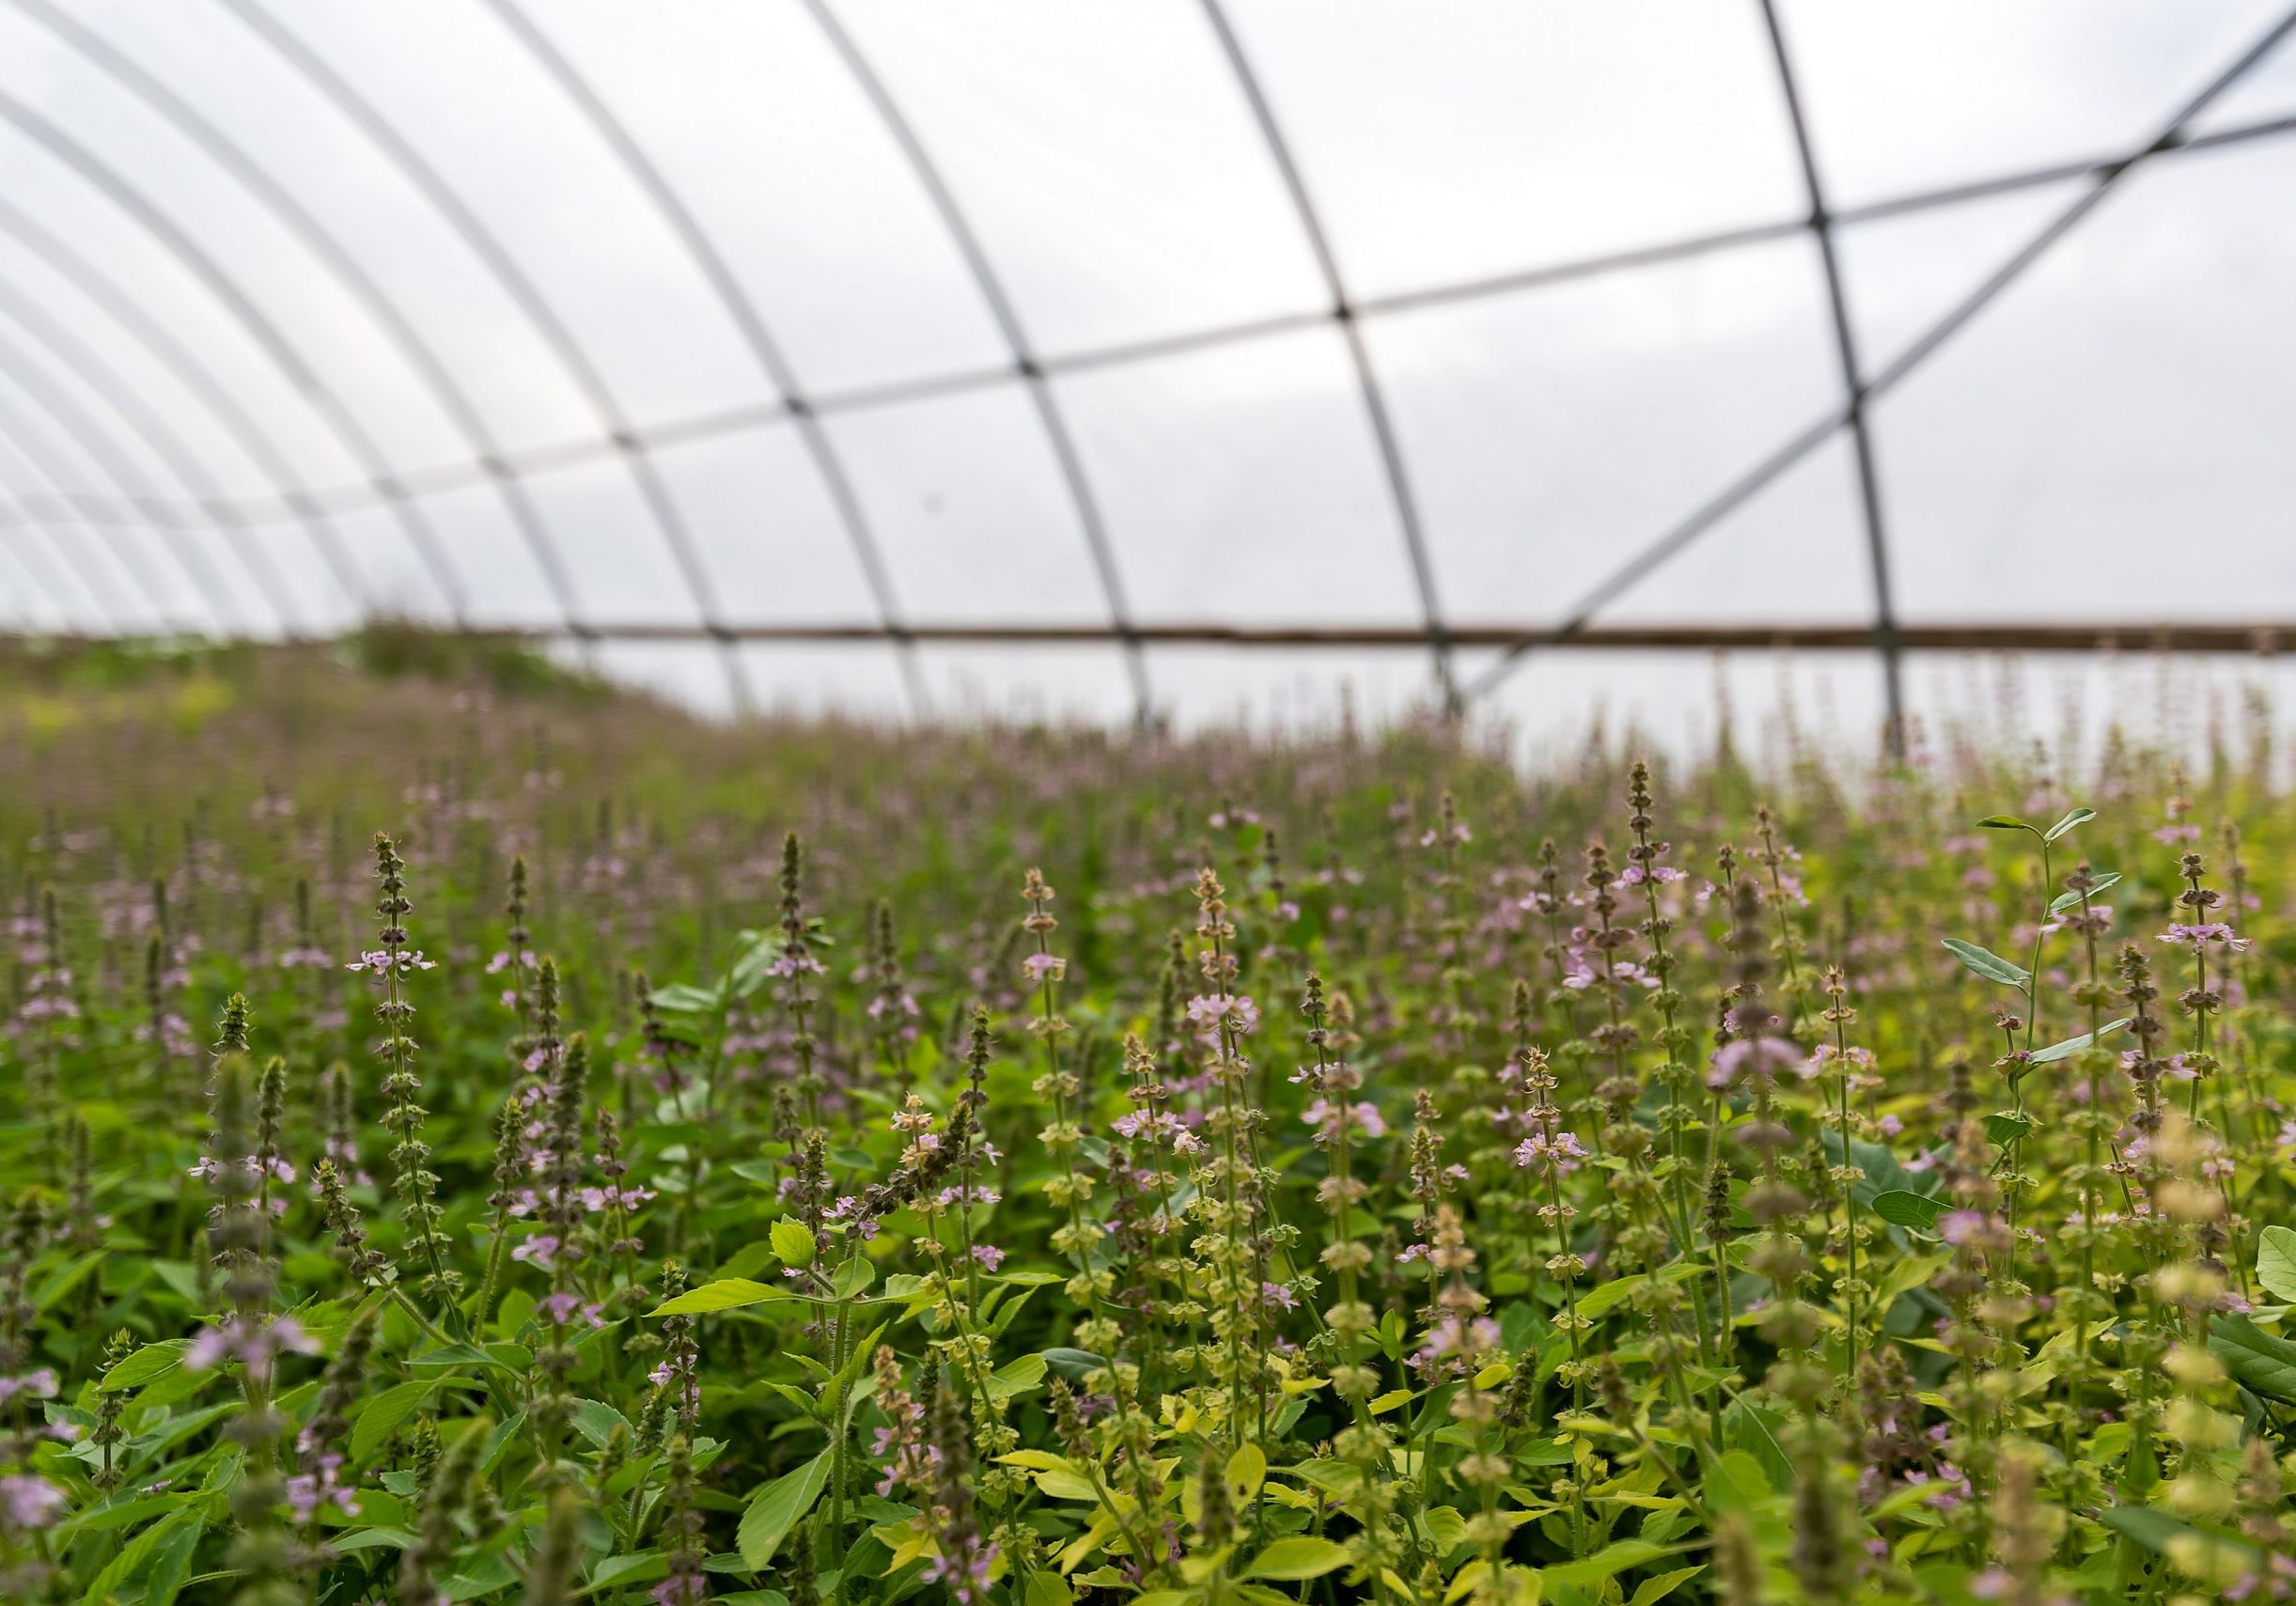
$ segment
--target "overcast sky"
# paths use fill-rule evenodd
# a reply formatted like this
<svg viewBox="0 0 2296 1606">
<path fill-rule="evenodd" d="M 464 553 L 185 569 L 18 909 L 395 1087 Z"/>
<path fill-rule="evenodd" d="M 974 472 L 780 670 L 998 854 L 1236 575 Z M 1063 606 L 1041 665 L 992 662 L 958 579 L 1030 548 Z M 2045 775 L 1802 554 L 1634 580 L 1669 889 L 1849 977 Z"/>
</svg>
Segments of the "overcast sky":
<svg viewBox="0 0 2296 1606">
<path fill-rule="evenodd" d="M 493 0 L 0 0 L 0 622 L 32 628 L 329 628 L 373 605 L 479 623 L 638 622 L 1105 622 L 1110 606 L 1077 503 L 995 311 L 865 82 L 804 0 L 518 0 L 523 18 L 635 141 L 728 275 L 714 282 L 632 169 Z M 1625 272 L 1379 307 L 1590 257 L 1798 219 L 1810 210 L 1759 9 L 1753 1 L 1228 0 L 1226 18 L 1298 166 L 1389 411 L 1443 615 L 1473 624 L 1552 622 L 1631 554 L 1841 402 L 1841 376 L 1816 244 L 1793 232 Z M 836 24 L 934 164 L 1050 387 L 1131 612 L 1144 621 L 1418 624 L 1423 611 L 1391 483 L 1307 233 L 1200 0 L 830 0 Z M 1899 611 L 1908 620 L 2296 618 L 2291 507 L 2296 139 L 2265 136 L 2145 165 L 1967 330 L 1874 409 Z M 2233 0 L 1788 0 L 1781 13 L 1833 210 L 2130 152 L 2277 21 L 2274 6 Z M 1606 621 L 1865 621 L 1874 607 L 1850 452 L 1827 444 L 1600 616 Z M 2071 178 L 1841 228 L 1838 246 L 1864 369 L 1877 372 L 2081 195 Z M 1282 658 L 1167 648 L 1148 666 L 1159 703 L 1185 717 L 1325 706 L 1341 678 L 1376 709 L 1421 694 L 1427 656 Z M 922 653 L 939 704 L 1118 713 L 1131 694 L 1114 649 Z M 742 658 L 760 699 L 898 709 L 902 682 L 883 648 L 758 648 Z M 1509 686 L 1533 723 L 1643 682 L 1554 654 Z M 2296 112 L 2296 48 L 2276 51 L 2198 119 L 2229 130 Z M 614 648 L 610 663 L 707 703 L 727 694 L 711 651 Z M 1252 337 L 1064 370 L 1058 360 L 1242 326 Z M 1682 705 L 1708 671 L 1677 664 L 1632 695 Z M 825 408 L 810 444 L 779 411 L 787 384 Z M 659 444 L 641 462 L 602 444 L 618 429 Z M 374 489 L 396 478 L 422 492 L 395 509 Z M 1861 664 L 1838 694 L 1853 709 L 1871 690 Z"/>
</svg>

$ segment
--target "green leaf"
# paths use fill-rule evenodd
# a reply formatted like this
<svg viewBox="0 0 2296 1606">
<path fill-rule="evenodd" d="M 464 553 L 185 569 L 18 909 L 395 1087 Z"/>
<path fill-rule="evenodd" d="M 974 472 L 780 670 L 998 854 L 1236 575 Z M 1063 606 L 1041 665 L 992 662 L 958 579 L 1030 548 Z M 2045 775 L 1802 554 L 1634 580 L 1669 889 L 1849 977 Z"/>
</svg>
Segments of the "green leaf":
<svg viewBox="0 0 2296 1606">
<path fill-rule="evenodd" d="M 2002 984 L 2023 988 L 2030 978 L 2023 969 L 1976 944 L 1954 938 L 1945 938 L 1942 943 L 1968 968 L 1984 978 Z"/>
<path fill-rule="evenodd" d="M 1543 1569 L 1542 1576 L 1546 1583 L 1582 1588 L 1602 1582 L 1620 1572 L 1672 1552 L 1670 1548 L 1641 1539 L 1627 1539 L 1615 1542 L 1594 1555 L 1585 1559 Z"/>
<path fill-rule="evenodd" d="M 185 1525 L 172 1532 L 153 1558 L 145 1584 L 144 1606 L 172 1606 L 184 1585 L 200 1536 L 199 1528 Z"/>
<path fill-rule="evenodd" d="M 2257 1279 L 2266 1290 L 2284 1302 L 2296 1302 L 2296 1230 L 2277 1225 L 2265 1227 L 2261 1232 L 2257 1261 Z"/>
<path fill-rule="evenodd" d="M 1852 1138 L 1847 1147 L 1847 1163 L 1855 1165 L 1864 1176 L 1853 1187 L 1852 1192 L 1857 1203 L 1869 1208 L 1880 1193 L 1896 1189 L 1922 1194 L 1936 1187 L 1940 1179 L 1936 1173 L 1917 1174 L 1908 1171 L 1892 1151 L 1882 1146 Z M 1844 1151 L 1840 1134 L 1829 1129 L 1818 1134 L 1830 1164 L 1844 1164 Z"/>
<path fill-rule="evenodd" d="M 1045 1355 L 1029 1353 L 1005 1364 L 987 1377 L 987 1388 L 992 1398 L 1001 1402 L 1031 1390 L 1040 1383 L 1049 1367 Z"/>
<path fill-rule="evenodd" d="M 1227 1459 L 1224 1471 L 1232 1504 L 1244 1505 L 1256 1498 L 1265 1480 L 1268 1465 L 1265 1454 L 1257 1444 L 1247 1442 L 1240 1446 Z"/>
<path fill-rule="evenodd" d="M 2095 810 L 2083 806 L 2073 808 L 2042 834 L 2044 842 L 2054 842 L 2080 825 L 2098 817 Z"/>
<path fill-rule="evenodd" d="M 83 1606 L 97 1606 L 124 1598 L 117 1592 L 123 1584 L 150 1576 L 154 1567 L 153 1552 L 164 1545 L 171 1549 L 184 1542 L 181 1536 L 188 1534 L 195 1544 L 203 1530 L 204 1520 L 196 1510 L 184 1508 L 138 1534 L 95 1576 L 82 1598 Z"/>
<path fill-rule="evenodd" d="M 372 1549 L 404 1550 L 417 1543 L 416 1535 L 405 1529 L 384 1526 L 377 1526 L 358 1529 L 339 1535 L 328 1536 L 327 1544 L 329 1549 L 345 1553 Z"/>
<path fill-rule="evenodd" d="M 468 1344 L 455 1343 L 441 1346 L 412 1357 L 408 1363 L 411 1367 L 438 1367 L 483 1366 L 499 1370 L 523 1371 L 532 1362 L 530 1353 L 519 1347 L 506 1345 L 482 1349 Z M 523 1364 L 514 1364 L 503 1354 L 493 1353 L 495 1347 L 523 1358 Z"/>
<path fill-rule="evenodd" d="M 2099 900 L 2101 895 L 2124 879 L 2118 871 L 2093 874 L 2086 895 L 2092 904 Z M 2076 890 L 2060 894 L 2049 904 L 2050 914 L 2057 914 L 2079 906 L 2083 902 L 2084 893 Z"/>
<path fill-rule="evenodd" d="M 630 1425 L 625 1417 L 612 1406 L 597 1400 L 584 1398 L 576 1400 L 571 1421 L 574 1427 L 593 1446 L 603 1447 L 617 1427 L 627 1430 Z"/>
<path fill-rule="evenodd" d="M 831 1471 L 832 1451 L 825 1449 L 810 1461 L 767 1485 L 749 1505 L 739 1524 L 737 1542 L 742 1558 L 753 1571 L 762 1571 L 771 1562 L 780 1543 L 819 1497 Z"/>
<path fill-rule="evenodd" d="M 1106 1366 L 1106 1361 L 1096 1354 L 1070 1348 L 1054 1348 L 1041 1351 L 1042 1357 L 1053 1370 L 1070 1382 L 1080 1381 L 1092 1371 Z"/>
<path fill-rule="evenodd" d="M 856 1299 L 865 1294 L 874 1282 L 875 1274 L 874 1267 L 866 1256 L 857 1255 L 839 1266 L 833 1277 L 833 1290 L 839 1299 Z"/>
<path fill-rule="evenodd" d="M 2245 1561 L 2253 1562 L 2257 1554 L 2255 1547 L 2237 1537 L 2191 1525 L 2164 1511 L 2147 1506 L 2121 1505 L 2106 1508 L 2099 1514 L 2101 1521 L 2154 1553 L 2168 1556 L 2179 1540 L 2194 1540 L 2212 1549 L 2229 1551 Z"/>
<path fill-rule="evenodd" d="M 1330 1539 L 1311 1536 L 1300 1536 L 1274 1541 L 1262 1550 L 1246 1569 L 1244 1577 L 1286 1581 L 1298 1581 L 1320 1577 L 1346 1564 L 1349 1553 L 1346 1547 Z"/>
<path fill-rule="evenodd" d="M 1678 1261 L 1655 1273 L 1635 1273 L 1604 1282 L 1576 1300 L 1576 1311 L 1581 1318 L 1598 1318 L 1632 1297 L 1646 1285 L 1655 1280 L 1662 1285 L 1681 1282 L 1701 1274 L 1708 1269 L 1695 1262 Z"/>
<path fill-rule="evenodd" d="M 1703 1564 L 1657 1575 L 1644 1580 L 1628 1602 L 1626 1606 L 1652 1606 L 1683 1583 L 1698 1575 L 1705 1568 Z"/>
<path fill-rule="evenodd" d="M 1754 1405 L 1742 1396 L 1731 1402 L 1723 1414 L 1726 1435 L 1732 1445 L 1752 1455 L 1762 1468 L 1771 1489 L 1790 1489 L 1796 1483 L 1796 1471 L 1777 1442 L 1774 1429 L 1783 1420 L 1782 1414 Z"/>
<path fill-rule="evenodd" d="M 1583 1319 L 1597 1319 L 1620 1303 L 1648 1281 L 1643 1274 L 1637 1273 L 1610 1280 L 1577 1297 L 1575 1301 L 1575 1312 Z"/>
<path fill-rule="evenodd" d="M 786 1264 L 792 1267 L 803 1267 L 811 1264 L 818 1252 L 817 1240 L 811 1229 L 800 1222 L 785 1217 L 772 1224 L 769 1234 L 773 1252 Z"/>
<path fill-rule="evenodd" d="M 352 1428 L 348 1447 L 352 1465 L 362 1464 L 422 1402 L 425 1397 L 446 1380 L 430 1379 L 397 1385 L 372 1397 L 359 1415 Z"/>
<path fill-rule="evenodd" d="M 1744 1449 L 1728 1449 L 1710 1459 L 1702 1482 L 1708 1505 L 1717 1511 L 1743 1511 L 1770 1498 L 1772 1491 L 1759 1461 Z"/>
<path fill-rule="evenodd" d="M 649 1001 L 655 1008 L 668 1013 L 690 1014 L 712 1013 L 720 1006 L 721 999 L 716 990 L 683 983 L 663 986 L 650 994 Z"/>
<path fill-rule="evenodd" d="M 663 1551 L 653 1551 L 608 1556 L 599 1562 L 585 1585 L 584 1594 L 598 1594 L 615 1585 L 650 1582 L 668 1576 L 667 1557 Z"/>
<path fill-rule="evenodd" d="M 2101 1026 L 2095 1034 L 2084 1034 L 2048 1046 L 2034 1052 L 2029 1061 L 2033 1064 L 2054 1063 L 2087 1049 L 2096 1039 L 2129 1024 L 2134 1017 L 2121 1017 Z"/>
<path fill-rule="evenodd" d="M 1049 1569 L 1040 1569 L 1030 1574 L 1025 1606 L 1073 1606 L 1074 1592 L 1068 1581 Z"/>
<path fill-rule="evenodd" d="M 1900 1190 L 1890 1190 L 1878 1194 L 1873 1203 L 1874 1211 L 1885 1221 L 1898 1225 L 1933 1231 L 1938 1218 L 1944 1213 L 1945 1206 L 1940 1200 Z"/>
<path fill-rule="evenodd" d="M 100 1386 L 100 1393 L 116 1393 L 149 1382 L 178 1368 L 189 1346 L 190 1340 L 171 1340 L 146 1346 L 127 1356 L 107 1370 Z"/>
<path fill-rule="evenodd" d="M 2209 1348 L 2232 1375 L 2257 1394 L 2286 1402 L 2296 1402 L 2296 1344 L 2263 1332 L 2245 1317 L 2216 1317 L 2211 1322 Z"/>
<path fill-rule="evenodd" d="M 1985 1116 L 1983 1124 L 1989 1140 L 2000 1146 L 2006 1147 L 2038 1124 L 2032 1117 L 2013 1112 L 1995 1112 Z"/>
<path fill-rule="evenodd" d="M 1976 822 L 1980 828 L 1999 830 L 2035 830 L 2032 826 L 2019 818 L 2005 814 L 1993 814 L 1981 819 Z"/>
<path fill-rule="evenodd" d="M 717 1280 L 687 1291 L 663 1303 L 648 1314 L 653 1317 L 710 1313 L 771 1302 L 796 1298 L 787 1289 L 741 1278 Z"/>
</svg>

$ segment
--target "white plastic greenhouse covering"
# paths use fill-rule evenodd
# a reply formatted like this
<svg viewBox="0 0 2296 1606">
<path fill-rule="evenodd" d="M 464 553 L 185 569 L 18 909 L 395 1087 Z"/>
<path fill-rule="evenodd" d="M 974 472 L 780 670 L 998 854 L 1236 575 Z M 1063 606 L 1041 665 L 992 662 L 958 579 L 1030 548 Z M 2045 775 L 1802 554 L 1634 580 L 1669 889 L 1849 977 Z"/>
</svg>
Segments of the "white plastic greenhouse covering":
<svg viewBox="0 0 2296 1606">
<path fill-rule="evenodd" d="M 711 707 L 1204 718 L 1311 713 L 1343 682 L 1367 716 L 1442 694 L 1520 713 L 1666 699 L 1713 674 L 1695 653 L 1650 656 L 1671 631 L 1744 632 L 1733 676 L 1775 678 L 1764 631 L 1835 628 L 1866 655 L 1835 694 L 1870 724 L 1896 653 L 1963 626 L 2124 627 L 2295 625 L 2296 14 L 2258 0 L 0 0 L 0 630 L 86 634 L 320 635 L 375 614 L 545 634 L 601 666 Z M 1903 685 L 1916 706 L 1945 672 L 1914 651 Z"/>
</svg>

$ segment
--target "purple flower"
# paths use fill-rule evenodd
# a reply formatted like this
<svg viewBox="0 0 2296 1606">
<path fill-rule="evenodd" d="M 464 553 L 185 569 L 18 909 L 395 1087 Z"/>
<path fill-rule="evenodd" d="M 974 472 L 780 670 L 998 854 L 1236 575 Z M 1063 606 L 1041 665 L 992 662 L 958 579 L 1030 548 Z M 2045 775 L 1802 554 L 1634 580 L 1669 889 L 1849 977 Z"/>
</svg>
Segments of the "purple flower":
<svg viewBox="0 0 2296 1606">
<path fill-rule="evenodd" d="M 560 1240 L 556 1235 L 543 1234 L 514 1246 L 511 1252 L 512 1259 L 529 1262 L 540 1269 L 547 1271 L 554 1269 L 556 1256 L 560 1246 Z"/>
<path fill-rule="evenodd" d="M 53 1369 L 43 1367 L 12 1377 L 0 1377 L 0 1403 L 5 1403 L 20 1393 L 35 1398 L 55 1397 L 59 1387 L 57 1375 Z"/>
<path fill-rule="evenodd" d="M 1007 1252 L 1000 1247 L 978 1243 L 973 1247 L 971 1253 L 973 1257 L 992 1272 L 996 1271 L 1007 1257 Z"/>
<path fill-rule="evenodd" d="M 1185 1006 L 1189 1023 L 1207 1038 L 1215 1037 L 1222 1021 L 1226 1020 L 1237 1036 L 1247 1036 L 1255 1030 L 1259 1021 L 1259 1011 L 1254 1000 L 1240 994 L 1193 996 Z"/>
<path fill-rule="evenodd" d="M 32 1528 L 48 1526 L 68 1499 L 63 1489 L 43 1477 L 27 1473 L 0 1476 L 0 1521 L 11 1528 Z"/>
<path fill-rule="evenodd" d="M 2249 940 L 2238 936 L 2229 925 L 2220 922 L 2201 924 L 2176 923 L 2159 937 L 2159 941 L 2168 944 L 2190 947 L 2197 951 L 2210 944 L 2222 945 L 2235 952 L 2245 950 L 2251 945 Z"/>
<path fill-rule="evenodd" d="M 1513 1150 L 1514 1163 L 1521 1168 L 1539 1164 L 1550 1167 L 1557 1174 L 1567 1174 L 1576 1168 L 1576 1162 L 1585 1157 L 1586 1152 L 1576 1134 L 1568 1131 L 1553 1134 L 1541 1131 L 1533 1133 Z"/>
<path fill-rule="evenodd" d="M 267 1367 L 272 1355 L 283 1352 L 316 1353 L 319 1348 L 292 1317 L 283 1316 L 268 1322 L 249 1323 L 237 1316 L 221 1326 L 204 1330 L 184 1351 L 182 1364 L 193 1371 L 211 1369 L 235 1357 L 253 1368 Z"/>
<path fill-rule="evenodd" d="M 556 1324 L 565 1325 L 578 1315 L 592 1327 L 603 1327 L 602 1307 L 599 1302 L 584 1302 L 579 1294 L 571 1291 L 562 1291 L 548 1295 L 538 1306 Z"/>
<path fill-rule="evenodd" d="M 403 975 L 416 971 L 436 968 L 436 962 L 428 960 L 420 951 L 399 951 L 395 958 L 389 950 L 366 951 L 356 959 L 346 964 L 344 968 L 352 972 L 367 971 L 386 975 L 395 968 Z"/>
<path fill-rule="evenodd" d="M 1937 1224 L 1940 1235 L 1948 1244 L 1959 1246 L 1987 1228 L 1989 1224 L 1987 1216 L 1982 1211 L 1964 1209 L 1947 1213 L 1939 1220 Z"/>
<path fill-rule="evenodd" d="M 1319 1142 L 1335 1141 L 1344 1128 L 1351 1128 L 1368 1139 L 1384 1136 L 1388 1129 L 1377 1105 L 1366 1099 L 1351 1105 L 1335 1103 L 1320 1098 L 1312 1101 L 1303 1113 L 1302 1121 L 1318 1129 Z"/>
<path fill-rule="evenodd" d="M 1048 980 L 1056 981 L 1064 978 L 1066 971 L 1066 960 L 1060 957 L 1046 953 L 1027 955 L 1022 961 L 1022 968 L 1030 982 L 1040 984 Z"/>
<path fill-rule="evenodd" d="M 976 1606 L 987 1598 L 990 1569 L 1000 1550 L 995 1544 L 969 1548 L 969 1552 L 953 1557 L 945 1554 L 934 1557 L 922 1575 L 929 1580 L 946 1584 L 950 1598 L 964 1606 Z"/>
<path fill-rule="evenodd" d="M 1710 1089 L 1720 1091 L 1732 1085 L 1741 1075 L 1764 1066 L 1801 1076 L 1804 1069 L 1804 1058 L 1788 1039 L 1761 1036 L 1739 1037 L 1720 1046 L 1714 1052 L 1706 1081 Z"/>
<path fill-rule="evenodd" d="M 617 1184 L 607 1187 L 584 1187 L 579 1194 L 586 1210 L 590 1213 L 598 1213 L 617 1206 L 624 1208 L 634 1208 L 657 1196 L 655 1191 L 642 1186 Z"/>
<path fill-rule="evenodd" d="M 673 1572 L 655 1586 L 651 1593 L 657 1606 L 698 1606 L 705 1598 L 706 1587 L 704 1579 L 699 1573 L 689 1569 L 682 1569 Z"/>
</svg>

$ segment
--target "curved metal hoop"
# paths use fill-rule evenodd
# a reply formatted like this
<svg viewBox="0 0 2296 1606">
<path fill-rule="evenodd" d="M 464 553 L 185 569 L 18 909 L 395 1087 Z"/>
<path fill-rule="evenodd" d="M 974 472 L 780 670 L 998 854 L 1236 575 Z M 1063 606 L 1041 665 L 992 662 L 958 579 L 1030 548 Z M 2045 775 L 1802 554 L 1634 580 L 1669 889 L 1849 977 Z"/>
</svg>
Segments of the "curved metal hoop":
<svg viewBox="0 0 2296 1606">
<path fill-rule="evenodd" d="M 683 516 L 600 371 L 512 255 L 459 194 L 387 118 L 293 32 L 253 0 L 216 0 L 334 106 L 416 190 L 486 268 L 543 340 L 622 456 L 705 628 L 715 631 L 723 627 L 712 586 L 694 545 Z M 734 643 L 720 636 L 721 658 L 736 707 L 747 708 L 753 700 L 746 673 Z"/>
<path fill-rule="evenodd" d="M 873 67 L 822 0 L 803 0 L 806 9 L 846 66 L 908 164 L 964 260 L 976 288 L 1011 353 L 1015 371 L 1025 384 L 1077 517 L 1110 617 L 1112 633 L 1122 643 L 1137 723 L 1146 725 L 1151 716 L 1151 694 L 1143 646 L 1133 624 L 1099 503 L 1044 367 L 1032 350 L 1014 305 L 981 242 L 927 148 Z"/>
<path fill-rule="evenodd" d="M 927 710 L 927 690 L 881 549 L 839 453 L 756 305 L 700 222 L 614 111 L 547 35 L 513 0 L 481 0 L 506 25 L 610 148 L 693 259 L 773 390 L 821 480 L 851 545 L 878 616 L 892 642 L 911 703 L 920 714 Z"/>
</svg>

